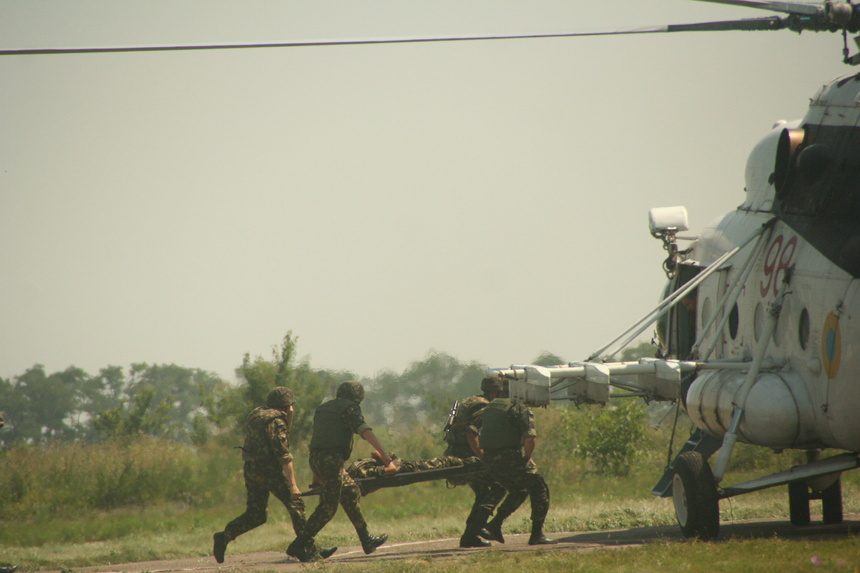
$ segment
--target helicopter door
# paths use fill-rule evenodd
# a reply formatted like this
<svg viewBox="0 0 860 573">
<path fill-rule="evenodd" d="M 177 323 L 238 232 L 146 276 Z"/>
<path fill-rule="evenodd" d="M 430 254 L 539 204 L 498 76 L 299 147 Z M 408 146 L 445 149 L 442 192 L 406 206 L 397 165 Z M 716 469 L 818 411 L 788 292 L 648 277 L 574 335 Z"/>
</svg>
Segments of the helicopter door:
<svg viewBox="0 0 860 573">
<path fill-rule="evenodd" d="M 683 360 L 688 359 L 697 336 L 698 287 L 673 306 L 669 313 L 667 329 L 668 357 Z M 677 291 L 702 271 L 701 267 L 690 265 L 678 265 L 676 274 L 670 283 L 671 292 Z"/>
</svg>

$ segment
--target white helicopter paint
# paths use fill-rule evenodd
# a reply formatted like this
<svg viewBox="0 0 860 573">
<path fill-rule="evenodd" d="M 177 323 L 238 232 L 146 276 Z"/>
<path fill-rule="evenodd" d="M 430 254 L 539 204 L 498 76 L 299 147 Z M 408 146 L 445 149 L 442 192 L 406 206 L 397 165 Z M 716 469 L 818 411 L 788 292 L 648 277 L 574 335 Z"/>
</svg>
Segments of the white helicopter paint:
<svg viewBox="0 0 860 573">
<path fill-rule="evenodd" d="M 825 523 L 842 521 L 840 472 L 860 466 L 860 332 L 858 328 L 860 243 L 857 227 L 860 211 L 853 172 L 860 130 L 860 74 L 837 78 L 819 90 L 802 121 L 778 122 L 751 152 L 746 169 L 746 198 L 738 208 L 716 219 L 684 251 L 677 248 L 678 233 L 688 230 L 684 207 L 651 210 L 651 231 L 671 254 L 666 264 L 671 279 L 660 306 L 587 361 L 554 367 L 522 365 L 490 370 L 509 379 L 512 398 L 544 406 L 555 400 L 606 403 L 615 386 L 650 399 L 683 401 L 693 422 L 701 429 L 698 443 L 692 437 L 653 493 L 673 496 L 679 524 L 686 535 L 709 539 L 718 535 L 719 499 L 788 483 L 792 524 L 809 523 L 809 498 L 823 499 Z M 790 448 L 807 450 L 810 464 L 734 486 L 719 487 L 737 440 L 777 450 Z M 603 363 L 599 357 L 611 355 L 656 322 L 663 358 L 630 363 Z M 825 460 L 818 460 L 818 451 L 829 447 L 847 452 Z M 712 470 L 706 460 L 718 448 L 720 452 Z M 815 189 L 827 198 L 808 197 Z"/>
</svg>

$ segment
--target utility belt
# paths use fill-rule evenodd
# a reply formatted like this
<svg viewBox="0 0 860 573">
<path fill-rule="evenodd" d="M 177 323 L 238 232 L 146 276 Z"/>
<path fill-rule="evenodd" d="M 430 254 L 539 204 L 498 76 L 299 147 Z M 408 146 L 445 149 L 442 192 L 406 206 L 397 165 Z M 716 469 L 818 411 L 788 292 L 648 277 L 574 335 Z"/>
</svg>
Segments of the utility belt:
<svg viewBox="0 0 860 573">
<path fill-rule="evenodd" d="M 485 448 L 484 451 L 485 456 L 501 455 L 508 456 L 517 455 L 522 456 L 522 447 L 504 447 L 502 448 L 491 449 Z"/>
<path fill-rule="evenodd" d="M 311 456 L 317 455 L 332 454 L 336 454 L 340 457 L 345 461 L 350 457 L 352 451 L 348 451 L 341 447 L 333 447 L 331 448 L 309 448 L 309 452 Z"/>
</svg>

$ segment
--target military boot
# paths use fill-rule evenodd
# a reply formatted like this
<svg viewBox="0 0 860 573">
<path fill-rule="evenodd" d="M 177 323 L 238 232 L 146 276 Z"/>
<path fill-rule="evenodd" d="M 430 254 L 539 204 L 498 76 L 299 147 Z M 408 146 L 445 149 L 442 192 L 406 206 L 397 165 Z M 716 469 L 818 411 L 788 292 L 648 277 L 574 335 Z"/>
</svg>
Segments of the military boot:
<svg viewBox="0 0 860 573">
<path fill-rule="evenodd" d="M 557 540 L 547 538 L 542 531 L 543 521 L 533 521 L 531 535 L 528 542 L 529 545 L 545 545 L 558 543 Z"/>
<path fill-rule="evenodd" d="M 223 563 L 226 549 L 229 540 L 227 537 L 225 532 L 221 531 L 214 534 L 213 537 L 213 554 L 218 564 Z"/>
<path fill-rule="evenodd" d="M 476 524 L 468 524 L 460 539 L 459 547 L 464 548 L 482 548 L 491 546 L 490 542 L 483 539 L 478 535 L 481 530 Z"/>
<path fill-rule="evenodd" d="M 297 538 L 287 547 L 286 554 L 302 562 L 312 562 L 317 561 L 323 558 L 313 542 L 313 540 L 309 540 L 301 536 L 297 536 Z"/>
<path fill-rule="evenodd" d="M 481 537 L 487 540 L 496 541 L 500 543 L 505 543 L 501 528 L 503 521 L 507 517 L 497 513 L 497 515 L 477 534 Z"/>
<path fill-rule="evenodd" d="M 482 508 L 472 509 L 466 523 L 466 528 L 460 539 L 460 548 L 478 548 L 491 546 L 491 544 L 480 537 L 480 533 L 486 524 L 490 512 Z"/>
<path fill-rule="evenodd" d="M 365 554 L 371 554 L 380 546 L 386 542 L 388 538 L 387 534 L 376 536 L 371 535 L 368 530 L 365 528 L 358 532 L 362 547 Z"/>
<path fill-rule="evenodd" d="M 322 559 L 327 559 L 337 551 L 338 547 L 333 547 L 321 549 L 319 550 L 319 554 Z"/>
</svg>

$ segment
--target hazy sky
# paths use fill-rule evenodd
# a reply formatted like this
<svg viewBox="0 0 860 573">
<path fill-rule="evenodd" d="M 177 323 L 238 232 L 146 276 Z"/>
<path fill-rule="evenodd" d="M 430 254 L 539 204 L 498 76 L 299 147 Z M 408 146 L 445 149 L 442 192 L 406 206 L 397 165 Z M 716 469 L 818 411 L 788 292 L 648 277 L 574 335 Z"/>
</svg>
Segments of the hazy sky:
<svg viewBox="0 0 860 573">
<path fill-rule="evenodd" d="M 746 155 L 776 120 L 800 118 L 817 89 L 835 76 L 856 71 L 841 64 L 841 35 L 781 31 L 197 52 L 0 56 L 0 377 L 15 376 L 39 362 L 52 372 L 74 365 L 95 374 L 100 367 L 138 362 L 168 363 L 214 371 L 230 380 L 244 353 L 267 356 L 289 330 L 299 337 L 299 354 L 317 368 L 350 369 L 368 377 L 383 369 L 399 370 L 434 349 L 497 367 L 532 360 L 545 349 L 573 361 L 602 346 L 655 306 L 664 281 L 661 244 L 648 234 L 647 213 L 651 207 L 686 205 L 694 232 L 742 201 Z M 686 0 L 432 1 L 0 0 L 0 48 L 78 47 L 584 31 L 766 16 L 767 12 Z"/>
</svg>

